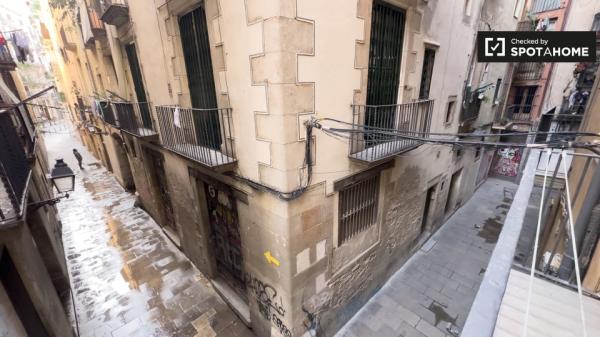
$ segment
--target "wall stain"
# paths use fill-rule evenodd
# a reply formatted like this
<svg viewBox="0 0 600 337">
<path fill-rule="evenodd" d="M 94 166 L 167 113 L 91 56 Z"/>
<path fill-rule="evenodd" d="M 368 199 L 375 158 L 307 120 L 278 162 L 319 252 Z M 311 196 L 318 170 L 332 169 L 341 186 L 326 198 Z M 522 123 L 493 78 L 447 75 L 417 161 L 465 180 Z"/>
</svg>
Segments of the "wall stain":
<svg viewBox="0 0 600 337">
<path fill-rule="evenodd" d="M 503 226 L 503 222 L 500 222 L 500 217 L 496 217 L 494 218 L 490 218 L 486 219 L 482 228 L 477 234 L 480 237 L 484 239 L 486 243 L 496 243 Z"/>
</svg>

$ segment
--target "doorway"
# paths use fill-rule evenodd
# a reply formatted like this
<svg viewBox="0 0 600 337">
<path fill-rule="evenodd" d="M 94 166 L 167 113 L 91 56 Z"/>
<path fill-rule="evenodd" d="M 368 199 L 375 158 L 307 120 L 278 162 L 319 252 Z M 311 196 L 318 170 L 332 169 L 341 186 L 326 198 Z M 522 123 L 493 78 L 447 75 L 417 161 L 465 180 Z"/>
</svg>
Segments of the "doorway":
<svg viewBox="0 0 600 337">
<path fill-rule="evenodd" d="M 16 321 L 12 329 L 17 330 L 22 327 L 25 331 L 27 336 L 48 337 L 46 330 L 39 316 L 16 268 L 7 250 L 0 251 L 0 279 L 1 283 L 0 285 L 4 290 L 9 300 L 8 306 L 12 306 L 21 323 L 20 325 Z M 0 307 L 3 305 L 0 302 Z"/>
<path fill-rule="evenodd" d="M 180 17 L 179 24 L 183 51 L 191 100 L 192 108 L 209 110 L 197 111 L 193 112 L 193 120 L 196 131 L 196 137 L 199 144 L 217 150 L 221 147 L 221 130 L 217 106 L 217 101 L 211 54 L 206 15 L 204 8 L 201 6 Z"/>
<path fill-rule="evenodd" d="M 172 203 L 168 188 L 168 184 L 165 167 L 165 161 L 163 156 L 160 152 L 146 148 L 146 152 L 150 160 L 152 176 L 158 193 L 159 199 L 162 205 L 162 226 L 165 231 L 172 235 L 178 236 L 177 231 Z"/>
<path fill-rule="evenodd" d="M 455 207 L 457 202 L 456 203 L 456 198 L 458 194 L 460 177 L 462 172 L 462 168 L 461 168 L 454 173 L 451 178 L 448 195 L 446 202 L 445 209 L 445 214 L 447 214 L 452 211 Z"/>
<path fill-rule="evenodd" d="M 434 203 L 435 195 L 437 188 L 437 183 L 429 187 L 426 193 L 426 198 L 422 217 L 420 234 L 422 235 L 428 228 L 428 223 L 431 218 L 433 209 L 431 208 Z"/>
<path fill-rule="evenodd" d="M 404 30 L 406 15 L 405 11 L 381 1 L 374 1 L 372 9 L 368 75 L 367 79 L 366 104 L 364 115 L 364 123 L 368 126 L 383 128 L 393 128 L 396 121 L 397 110 L 395 106 L 399 90 L 400 72 L 402 58 Z M 389 138 L 365 134 L 366 146 L 369 147 L 389 140 Z"/>
<path fill-rule="evenodd" d="M 140 110 L 142 126 L 148 129 L 152 129 L 151 113 L 150 112 L 145 90 L 142 73 L 138 58 L 135 44 L 132 43 L 125 46 L 125 49 L 129 65 L 131 75 L 138 104 L 139 103 L 144 103 L 139 105 L 139 110 Z M 135 108 L 130 106 L 131 110 L 130 113 L 133 115 Z"/>
<path fill-rule="evenodd" d="M 210 239 L 213 253 L 215 257 L 216 269 L 217 274 L 221 278 L 243 299 L 247 301 L 244 276 L 242 247 L 236 201 L 230 188 L 226 185 L 214 182 L 203 182 L 206 199 L 210 230 Z"/>
<path fill-rule="evenodd" d="M 111 135 L 113 144 L 115 145 L 114 147 L 116 159 L 119 171 L 123 181 L 123 187 L 130 191 L 135 191 L 135 184 L 133 178 L 133 176 L 129 162 L 124 140 L 120 135 L 113 133 Z"/>
</svg>

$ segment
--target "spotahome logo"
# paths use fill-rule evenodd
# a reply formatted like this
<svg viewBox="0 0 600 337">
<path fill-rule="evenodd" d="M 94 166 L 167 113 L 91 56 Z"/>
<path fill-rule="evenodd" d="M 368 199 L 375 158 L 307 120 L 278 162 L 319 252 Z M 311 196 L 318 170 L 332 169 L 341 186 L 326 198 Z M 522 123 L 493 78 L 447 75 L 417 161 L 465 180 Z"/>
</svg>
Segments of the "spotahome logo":
<svg viewBox="0 0 600 337">
<path fill-rule="evenodd" d="M 493 32 L 478 32 L 477 40 L 478 58 L 479 62 L 596 62 L 596 33 L 587 31 L 583 32 L 521 32 L 495 31 Z"/>
</svg>

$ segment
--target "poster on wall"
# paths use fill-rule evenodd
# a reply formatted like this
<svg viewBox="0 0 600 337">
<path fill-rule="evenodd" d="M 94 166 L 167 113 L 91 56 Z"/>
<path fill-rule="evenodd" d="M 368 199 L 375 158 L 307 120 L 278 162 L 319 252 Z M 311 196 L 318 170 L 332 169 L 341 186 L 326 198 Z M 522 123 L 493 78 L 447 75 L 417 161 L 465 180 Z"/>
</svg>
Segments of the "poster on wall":
<svg viewBox="0 0 600 337">
<path fill-rule="evenodd" d="M 495 174 L 508 177 L 516 177 L 518 174 L 521 159 L 522 155 L 520 148 L 501 148 L 496 151 L 496 157 L 493 164 L 492 168 L 492 172 Z"/>
</svg>

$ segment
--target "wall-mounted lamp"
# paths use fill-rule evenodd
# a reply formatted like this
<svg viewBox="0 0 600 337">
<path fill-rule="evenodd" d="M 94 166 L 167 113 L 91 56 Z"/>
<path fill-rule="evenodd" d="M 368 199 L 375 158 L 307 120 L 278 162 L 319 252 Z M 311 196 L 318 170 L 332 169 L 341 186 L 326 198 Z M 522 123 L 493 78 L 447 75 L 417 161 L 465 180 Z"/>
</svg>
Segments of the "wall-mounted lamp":
<svg viewBox="0 0 600 337">
<path fill-rule="evenodd" d="M 74 191 L 75 185 L 75 175 L 71 168 L 65 163 L 63 159 L 57 159 L 49 177 L 53 187 L 56 188 L 57 192 L 62 195 L 56 198 L 28 204 L 28 211 L 32 212 L 46 205 L 54 205 L 59 202 L 63 198 L 69 198 L 68 192 Z"/>
</svg>

